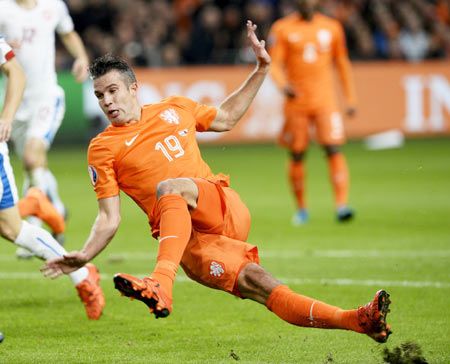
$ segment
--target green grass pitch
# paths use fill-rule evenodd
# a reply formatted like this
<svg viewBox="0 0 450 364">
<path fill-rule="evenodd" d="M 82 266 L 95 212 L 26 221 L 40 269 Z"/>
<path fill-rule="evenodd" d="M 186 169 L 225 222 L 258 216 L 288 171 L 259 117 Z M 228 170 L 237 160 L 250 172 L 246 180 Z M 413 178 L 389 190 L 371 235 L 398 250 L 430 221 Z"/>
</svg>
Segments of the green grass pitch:
<svg viewBox="0 0 450 364">
<path fill-rule="evenodd" d="M 252 211 L 253 222 L 250 241 L 259 245 L 262 265 L 296 291 L 344 308 L 353 308 L 370 301 L 378 288 L 385 288 L 391 294 L 392 304 L 388 319 L 394 332 L 386 346 L 377 344 L 365 336 L 345 331 L 309 329 L 292 326 L 280 320 L 263 306 L 203 287 L 188 280 L 181 270 L 174 288 L 174 313 L 166 319 L 154 320 L 142 303 L 123 298 L 113 289 L 112 276 L 116 271 L 140 275 L 151 272 L 155 259 L 157 244 L 150 236 L 145 217 L 125 195 L 122 199 L 122 224 L 116 237 L 95 262 L 104 276 L 102 283 L 107 302 L 103 317 L 97 322 L 88 321 L 72 285 L 65 276 L 53 282 L 39 276 L 40 261 L 16 261 L 14 246 L 6 242 L 0 243 L 0 330 L 6 337 L 0 348 L 0 363 L 234 363 L 382 363 L 382 349 L 395 347 L 407 341 L 417 341 L 429 363 L 450 363 L 450 143 L 449 139 L 409 140 L 403 149 L 373 152 L 365 150 L 361 143 L 351 143 L 345 147 L 352 176 L 351 204 L 356 210 L 356 221 L 341 226 L 335 222 L 327 168 L 321 151 L 313 146 L 308 155 L 307 193 L 310 211 L 310 224 L 296 229 L 290 223 L 294 207 L 285 176 L 286 152 L 274 146 L 247 146 L 203 147 L 204 157 L 216 173 L 220 171 L 231 174 L 232 184 Z M 96 215 L 97 203 L 87 175 L 85 147 L 56 150 L 51 151 L 50 162 L 60 182 L 61 193 L 70 210 L 66 248 L 73 250 L 81 247 Z M 20 169 L 14 160 L 19 187 L 21 179 Z"/>
</svg>

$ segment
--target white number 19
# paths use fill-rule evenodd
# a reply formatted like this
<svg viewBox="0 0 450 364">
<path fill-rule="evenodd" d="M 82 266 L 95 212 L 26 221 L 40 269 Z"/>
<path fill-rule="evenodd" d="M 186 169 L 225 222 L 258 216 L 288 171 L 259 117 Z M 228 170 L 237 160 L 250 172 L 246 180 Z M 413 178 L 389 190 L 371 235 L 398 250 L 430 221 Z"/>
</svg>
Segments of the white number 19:
<svg viewBox="0 0 450 364">
<path fill-rule="evenodd" d="M 185 152 L 176 136 L 172 135 L 170 135 L 164 139 L 164 145 L 162 142 L 158 142 L 155 146 L 155 150 L 160 150 L 164 155 L 170 162 L 174 160 L 174 158 L 178 158 L 184 155 L 186 153 Z M 173 153 L 178 152 L 172 156 L 169 152 L 169 151 Z"/>
</svg>

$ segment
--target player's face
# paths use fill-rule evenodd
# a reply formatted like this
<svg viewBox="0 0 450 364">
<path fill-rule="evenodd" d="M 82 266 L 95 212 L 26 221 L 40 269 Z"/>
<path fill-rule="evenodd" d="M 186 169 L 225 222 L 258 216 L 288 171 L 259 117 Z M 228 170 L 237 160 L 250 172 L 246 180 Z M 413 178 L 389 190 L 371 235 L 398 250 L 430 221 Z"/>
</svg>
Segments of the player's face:
<svg viewBox="0 0 450 364">
<path fill-rule="evenodd" d="M 120 72 L 113 70 L 94 80 L 94 92 L 100 106 L 110 122 L 115 125 L 122 125 L 136 119 L 135 114 L 135 107 L 137 104 L 137 84 L 133 83 L 129 84 Z"/>
<path fill-rule="evenodd" d="M 297 3 L 297 9 L 300 14 L 303 18 L 307 20 L 311 19 L 317 7 L 318 1 L 319 0 L 297 0 L 296 5 Z"/>
</svg>

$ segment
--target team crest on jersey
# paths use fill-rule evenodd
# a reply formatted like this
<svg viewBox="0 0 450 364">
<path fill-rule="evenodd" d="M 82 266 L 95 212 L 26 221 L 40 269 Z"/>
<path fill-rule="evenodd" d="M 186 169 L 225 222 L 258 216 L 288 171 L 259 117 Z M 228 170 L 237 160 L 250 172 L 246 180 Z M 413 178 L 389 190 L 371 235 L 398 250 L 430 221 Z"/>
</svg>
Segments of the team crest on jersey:
<svg viewBox="0 0 450 364">
<path fill-rule="evenodd" d="M 320 29 L 317 33 L 317 39 L 319 43 L 320 49 L 322 51 L 329 51 L 330 49 L 331 42 L 332 38 L 332 35 L 330 31 L 326 29 Z"/>
<path fill-rule="evenodd" d="M 92 185 L 95 186 L 98 180 L 98 174 L 95 168 L 91 165 L 89 165 L 88 168 L 88 170 Z"/>
<path fill-rule="evenodd" d="M 220 277 L 225 273 L 225 269 L 223 263 L 212 261 L 210 265 L 210 275 L 214 277 Z"/>
<path fill-rule="evenodd" d="M 173 124 L 178 125 L 179 123 L 179 116 L 177 112 L 172 108 L 171 108 L 164 110 L 159 116 L 161 119 L 169 123 L 169 124 Z"/>
</svg>

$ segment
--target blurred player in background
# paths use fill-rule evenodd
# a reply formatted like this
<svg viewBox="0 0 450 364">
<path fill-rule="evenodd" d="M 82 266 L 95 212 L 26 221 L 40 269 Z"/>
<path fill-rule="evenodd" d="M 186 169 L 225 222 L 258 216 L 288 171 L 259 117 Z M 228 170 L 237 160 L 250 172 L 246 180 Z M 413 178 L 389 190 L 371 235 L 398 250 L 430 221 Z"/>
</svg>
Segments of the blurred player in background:
<svg viewBox="0 0 450 364">
<path fill-rule="evenodd" d="M 17 191 L 13 173 L 10 163 L 7 142 L 10 137 L 15 113 L 19 107 L 25 86 L 25 74 L 16 59 L 13 50 L 0 35 L 0 69 L 7 77 L 5 98 L 3 108 L 0 113 L 0 232 L 1 236 L 35 255 L 40 258 L 46 260 L 67 254 L 66 252 L 54 238 L 45 230 L 21 220 L 17 203 Z M 99 284 L 99 274 L 94 265 L 90 264 L 69 274 L 85 307 L 89 319 L 99 319 L 104 306 L 104 296 Z M 35 195 L 36 203 L 42 211 L 42 216 L 47 219 L 58 213 L 43 193 Z"/>
<path fill-rule="evenodd" d="M 298 326 L 345 329 L 367 334 L 376 341 L 385 342 L 390 332 L 386 319 L 390 296 L 384 291 L 379 291 L 372 302 L 355 310 L 346 310 L 297 294 L 274 278 L 260 266 L 257 247 L 246 242 L 250 227 L 250 214 L 236 192 L 229 187 L 229 178 L 221 174 L 215 176 L 202 158 L 196 139 L 196 131 L 213 131 L 220 132 L 231 130 L 248 108 L 269 71 L 270 59 L 263 41 L 259 41 L 255 34 L 256 26 L 247 21 L 248 36 L 257 59 L 257 66 L 244 83 L 217 108 L 203 105 L 185 97 L 173 96 L 156 103 L 141 107 L 137 98 L 137 85 L 134 73 L 127 63 L 116 57 L 108 55 L 96 59 L 90 68 L 94 84 L 94 91 L 100 106 L 112 125 L 91 141 L 88 152 L 90 177 L 98 199 L 99 213 L 83 249 L 48 262 L 43 269 L 45 276 L 54 277 L 82 266 L 99 254 L 113 238 L 120 223 L 120 190 L 129 195 L 147 215 L 155 238 L 159 238 L 159 247 L 156 266 L 151 276 L 140 279 L 128 274 L 119 273 L 114 276 L 115 287 L 123 294 L 144 302 L 156 317 L 167 317 L 172 310 L 172 290 L 177 270 L 180 264 L 189 277 L 206 286 L 222 290 L 242 298 L 248 298 L 263 304 L 285 321 Z"/>
<path fill-rule="evenodd" d="M 293 218 L 293 224 L 298 225 L 305 223 L 308 219 L 308 212 L 305 197 L 305 172 L 304 160 L 309 141 L 310 124 L 314 125 L 316 140 L 321 144 L 327 155 L 331 182 L 334 190 L 336 216 L 338 221 L 346 221 L 351 219 L 355 213 L 348 206 L 349 175 L 346 160 L 339 147 L 344 143 L 344 129 L 341 115 L 338 109 L 333 80 L 333 65 L 337 66 L 347 103 L 346 115 L 351 116 L 355 113 L 355 95 L 350 62 L 348 58 L 342 26 L 337 21 L 316 12 L 318 0 L 296 0 L 298 11 L 275 22 L 271 28 L 269 44 L 272 61 L 271 76 L 285 96 L 285 122 L 279 140 L 281 144 L 289 149 L 291 157 L 289 168 L 289 179 L 296 199 L 297 211 Z"/>
<path fill-rule="evenodd" d="M 62 0 L 5 0 L 0 2 L 0 33 L 4 34 L 6 39 L 13 47 L 19 61 L 23 67 L 27 78 L 27 82 L 22 103 L 16 115 L 11 137 L 14 143 L 15 149 L 22 160 L 27 177 L 24 183 L 24 194 L 31 185 L 38 188 L 47 195 L 59 213 L 65 217 L 66 209 L 59 196 L 57 181 L 48 167 L 47 152 L 63 120 L 65 108 L 64 90 L 57 84 L 57 76 L 55 70 L 55 31 L 59 34 L 63 44 L 75 59 L 72 71 L 77 81 L 82 82 L 87 78 L 88 58 L 81 39 L 74 30 L 74 26 L 66 5 Z M 18 256 L 25 258 L 29 256 L 25 251 L 18 251 Z M 63 241 L 63 236 L 57 236 L 59 241 Z"/>
</svg>

